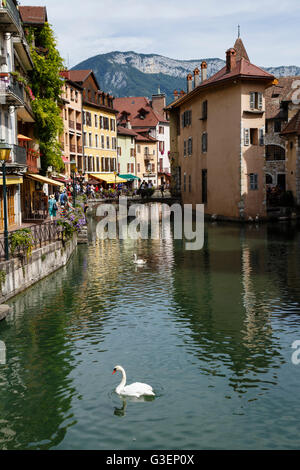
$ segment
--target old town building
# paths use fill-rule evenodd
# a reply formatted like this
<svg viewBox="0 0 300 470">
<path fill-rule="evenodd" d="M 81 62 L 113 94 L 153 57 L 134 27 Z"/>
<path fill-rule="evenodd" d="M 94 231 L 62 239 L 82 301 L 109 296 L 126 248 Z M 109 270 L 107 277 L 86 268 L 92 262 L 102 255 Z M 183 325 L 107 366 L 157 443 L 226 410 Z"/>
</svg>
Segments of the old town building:
<svg viewBox="0 0 300 470">
<path fill-rule="evenodd" d="M 204 203 L 205 213 L 231 219 L 247 219 L 251 217 L 266 217 L 266 192 L 264 166 L 265 156 L 264 138 L 265 134 L 265 90 L 275 81 L 273 76 L 250 62 L 240 37 L 234 47 L 226 51 L 226 65 L 212 77 L 207 78 L 207 64 L 202 62 L 201 71 L 197 68 L 194 73 L 187 76 L 187 92 L 180 96 L 176 92 L 175 99 L 167 108 L 170 113 L 172 170 L 184 203 Z"/>
</svg>

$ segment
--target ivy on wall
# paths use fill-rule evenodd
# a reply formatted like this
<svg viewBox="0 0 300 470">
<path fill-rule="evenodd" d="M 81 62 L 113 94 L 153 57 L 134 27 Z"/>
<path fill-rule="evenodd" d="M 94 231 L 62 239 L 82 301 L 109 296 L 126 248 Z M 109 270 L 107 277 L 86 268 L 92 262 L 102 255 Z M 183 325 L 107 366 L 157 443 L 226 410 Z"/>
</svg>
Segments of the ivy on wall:
<svg viewBox="0 0 300 470">
<path fill-rule="evenodd" d="M 27 40 L 30 45 L 30 51 L 34 67 L 30 75 L 31 88 L 35 98 L 32 102 L 32 108 L 35 118 L 35 128 L 36 136 L 39 141 L 40 146 L 42 170 L 45 172 L 49 166 L 58 171 L 62 170 L 64 166 L 61 156 L 61 148 L 57 139 L 58 135 L 63 131 L 63 124 L 58 103 L 60 97 L 63 81 L 59 74 L 64 68 L 63 60 L 59 53 L 53 30 L 49 24 L 45 23 L 42 28 L 36 27 L 32 27 L 26 31 Z"/>
</svg>

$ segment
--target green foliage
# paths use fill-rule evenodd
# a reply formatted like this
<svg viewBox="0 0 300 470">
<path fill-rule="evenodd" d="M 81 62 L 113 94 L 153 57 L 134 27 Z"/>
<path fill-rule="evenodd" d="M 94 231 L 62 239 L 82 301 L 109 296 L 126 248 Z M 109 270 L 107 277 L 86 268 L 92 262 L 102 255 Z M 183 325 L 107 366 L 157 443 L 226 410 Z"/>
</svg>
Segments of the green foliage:
<svg viewBox="0 0 300 470">
<path fill-rule="evenodd" d="M 10 247 L 10 252 L 12 256 L 13 256 L 16 250 L 25 251 L 26 253 L 27 259 L 28 259 L 32 252 L 33 246 L 34 246 L 34 242 L 31 230 L 24 228 L 26 229 L 21 229 L 14 232 L 9 235 Z"/>
<path fill-rule="evenodd" d="M 6 272 L 2 270 L 0 270 L 0 290 L 2 289 L 2 285 L 5 283 L 6 277 Z"/>
<path fill-rule="evenodd" d="M 52 166 L 56 171 L 61 171 L 64 166 L 61 157 L 61 149 L 56 137 L 63 131 L 63 124 L 58 103 L 60 97 L 63 80 L 60 76 L 60 72 L 64 69 L 64 63 L 59 53 L 53 31 L 49 24 L 46 22 L 43 28 L 30 28 L 27 32 L 27 39 L 30 44 L 31 56 L 33 61 L 34 67 L 31 73 L 31 86 L 33 94 L 35 98 L 32 102 L 32 108 L 36 122 L 36 136 L 39 141 L 42 158 L 41 161 L 44 172 L 48 166 Z"/>
</svg>

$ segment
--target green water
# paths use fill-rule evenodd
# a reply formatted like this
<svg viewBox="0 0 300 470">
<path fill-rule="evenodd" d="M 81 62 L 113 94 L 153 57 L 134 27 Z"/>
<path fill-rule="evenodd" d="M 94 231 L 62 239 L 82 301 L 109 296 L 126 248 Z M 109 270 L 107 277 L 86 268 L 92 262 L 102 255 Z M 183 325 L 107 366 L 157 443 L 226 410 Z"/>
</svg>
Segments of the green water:
<svg viewBox="0 0 300 470">
<path fill-rule="evenodd" d="M 100 241 L 90 246 L 80 246 L 67 266 L 10 301 L 12 313 L 0 326 L 0 339 L 5 342 L 7 350 L 6 364 L 0 366 L 0 449 L 297 449 L 300 443 L 300 411 L 299 388 L 300 366 L 292 363 L 292 343 L 300 338 L 300 231 L 292 226 L 242 228 L 234 225 L 206 224 L 205 247 L 199 252 L 185 251 L 181 241 Z M 123 401 L 113 392 L 121 377 L 117 374 L 112 375 L 112 368 L 119 363 L 126 369 L 128 382 L 141 381 L 153 385 L 157 395 L 153 401 L 135 402 L 128 399 Z M 136 268 L 131 261 L 135 252 L 149 261 L 146 267 Z"/>
</svg>

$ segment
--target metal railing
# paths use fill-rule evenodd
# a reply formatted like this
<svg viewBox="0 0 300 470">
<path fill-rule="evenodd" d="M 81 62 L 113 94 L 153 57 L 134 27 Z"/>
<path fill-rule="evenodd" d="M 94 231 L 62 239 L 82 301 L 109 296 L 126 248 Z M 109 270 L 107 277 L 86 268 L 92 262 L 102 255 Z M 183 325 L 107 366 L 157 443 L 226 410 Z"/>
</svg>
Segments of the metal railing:
<svg viewBox="0 0 300 470">
<path fill-rule="evenodd" d="M 24 104 L 24 94 L 25 92 L 23 83 L 18 82 L 16 78 L 11 74 L 3 74 L 0 78 L 0 94 L 5 96 L 6 101 L 12 100 L 17 102 L 20 101 Z M 16 99 L 13 97 L 17 97 L 18 100 L 14 100 Z"/>
<path fill-rule="evenodd" d="M 20 15 L 13 0 L 6 0 L 5 2 L 2 0 L 0 0 L 0 10 L 8 10 L 8 11 L 10 15 L 13 19 L 15 23 L 21 31 L 22 28 Z"/>
<path fill-rule="evenodd" d="M 61 227 L 57 225 L 56 221 L 46 222 L 26 227 L 26 229 L 30 229 L 32 234 L 33 245 L 32 249 L 34 250 L 42 247 L 56 241 L 63 241 L 62 231 Z M 18 246 L 12 255 L 11 251 L 11 235 L 19 231 L 18 230 L 9 232 L 8 238 L 10 258 L 26 258 L 26 249 Z M 5 252 L 4 237 L 2 233 L 0 236 L 0 259 L 1 261 L 5 260 Z"/>
</svg>

